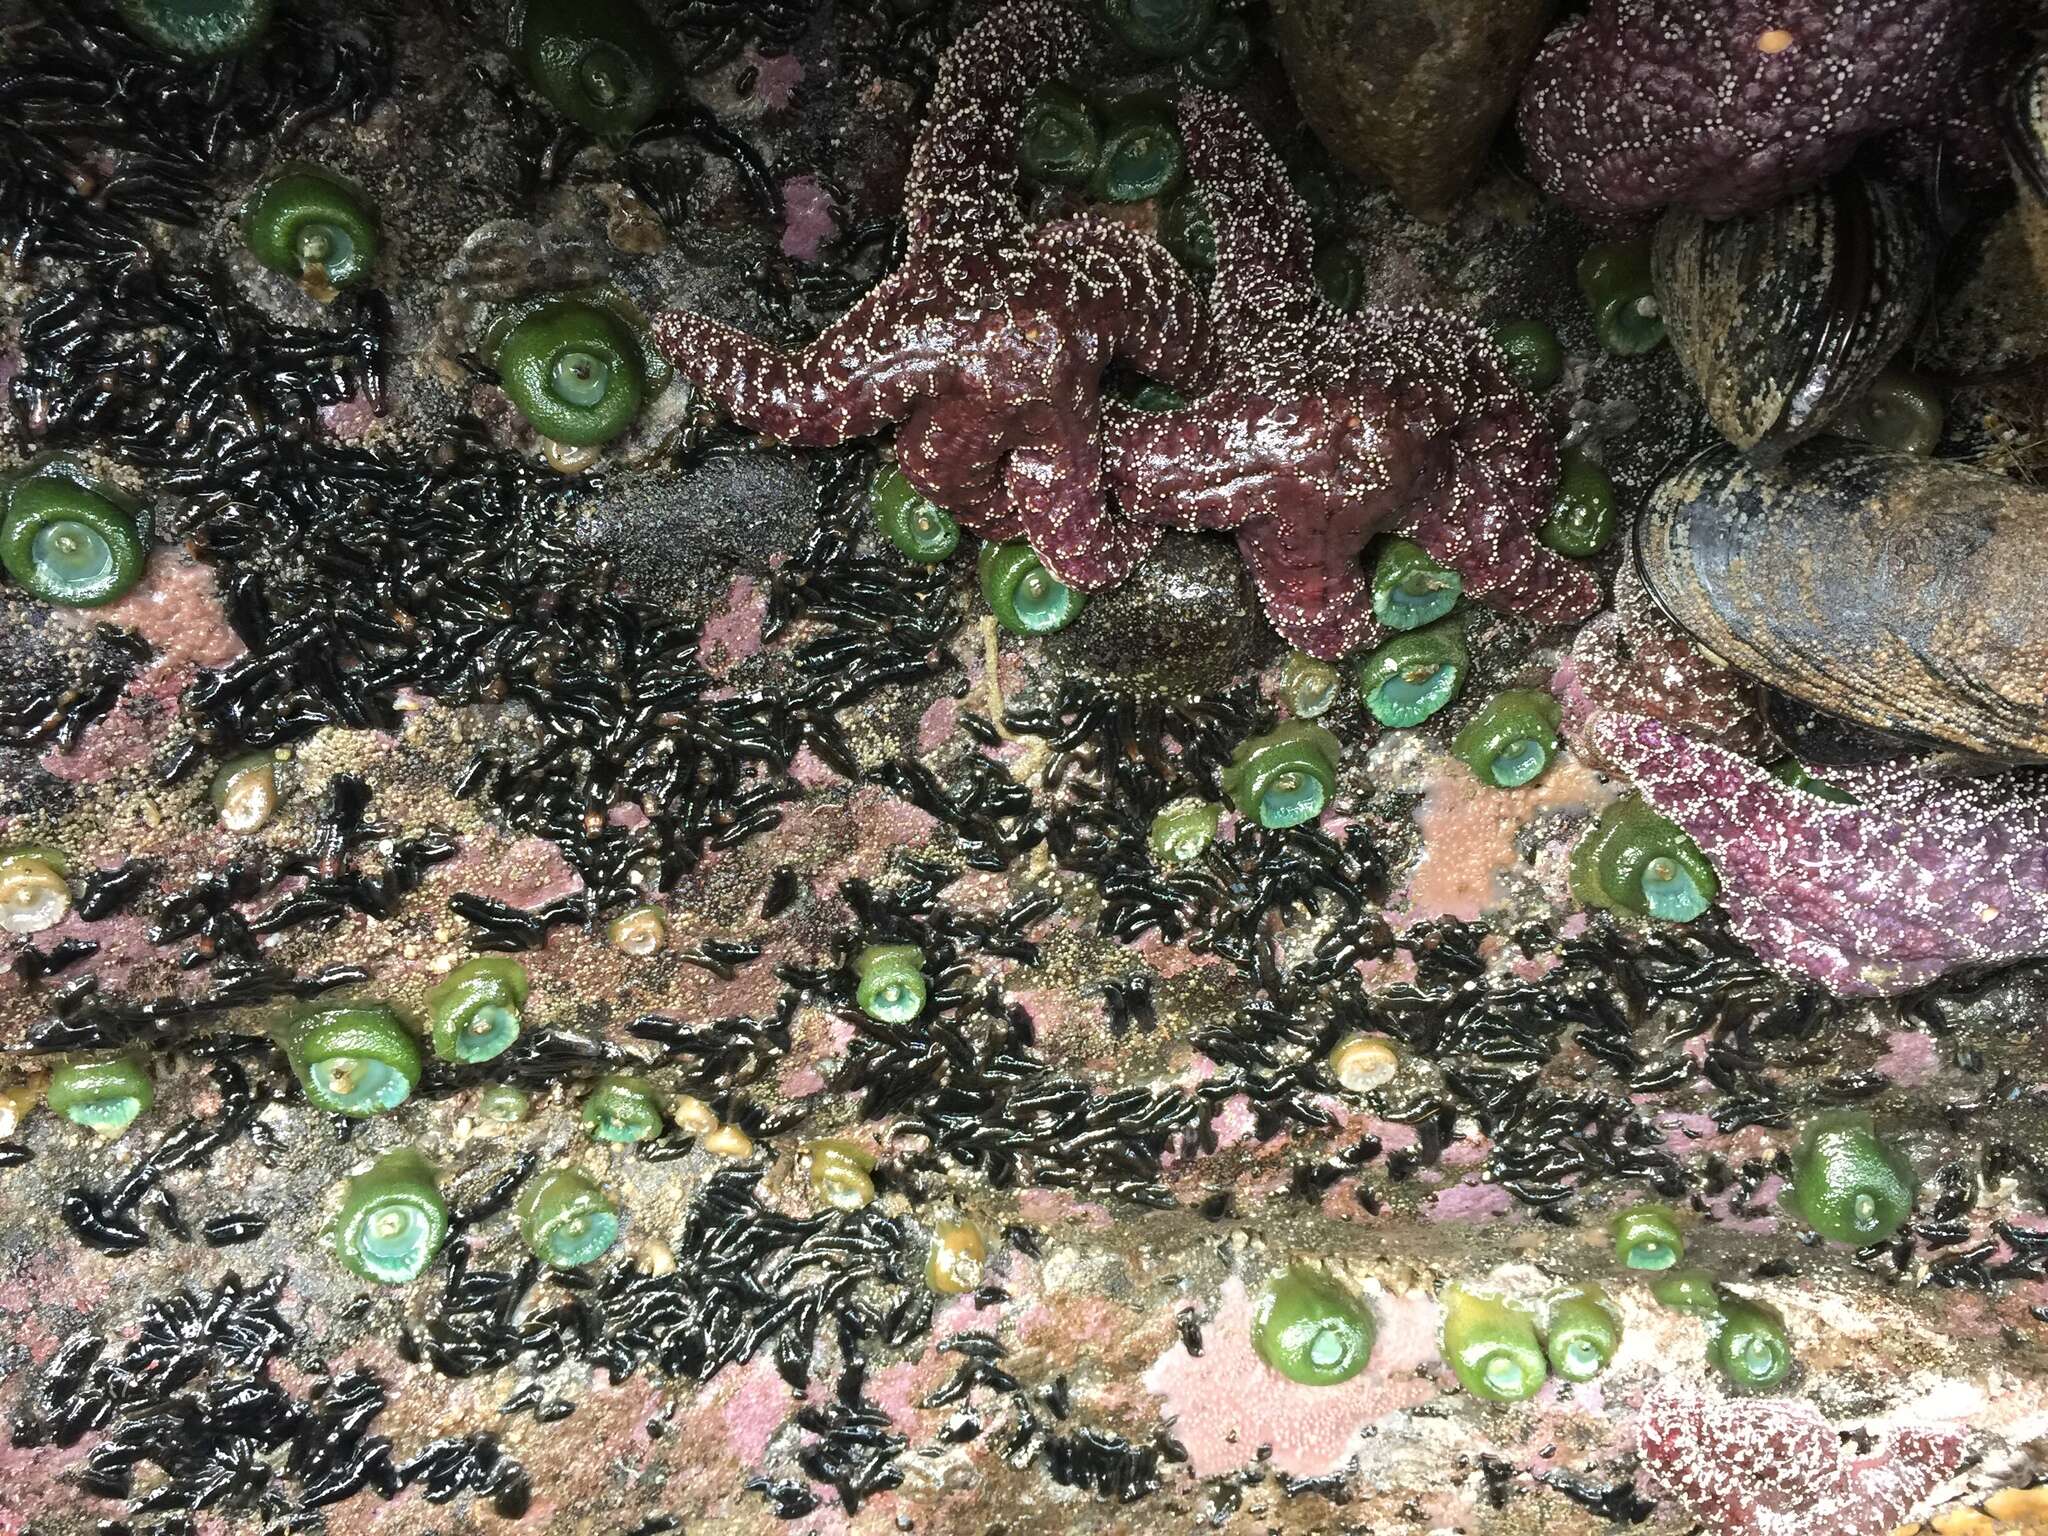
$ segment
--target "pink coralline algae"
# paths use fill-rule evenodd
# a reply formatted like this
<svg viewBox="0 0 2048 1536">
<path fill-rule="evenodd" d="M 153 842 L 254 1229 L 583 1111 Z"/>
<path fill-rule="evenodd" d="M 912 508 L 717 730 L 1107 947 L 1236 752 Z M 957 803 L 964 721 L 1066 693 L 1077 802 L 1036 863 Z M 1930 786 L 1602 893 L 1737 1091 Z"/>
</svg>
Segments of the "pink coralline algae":
<svg viewBox="0 0 2048 1536">
<path fill-rule="evenodd" d="M 1124 225 L 1089 214 L 1028 228 L 1016 195 L 1015 152 L 1025 103 L 1035 86 L 1078 69 L 1089 55 L 1089 25 L 1064 7 L 1027 0 L 1001 9 L 963 34 L 944 59 L 905 189 L 906 254 L 901 266 L 810 344 L 784 351 L 694 312 L 666 311 L 652 323 L 657 344 L 676 367 L 740 422 L 795 445 L 828 447 L 899 424 L 896 455 L 908 481 L 970 528 L 994 539 L 1025 538 L 1060 579 L 1082 589 L 1109 585 L 1129 573 L 1160 536 L 1118 516 L 1103 492 L 1100 382 L 1112 359 L 1183 391 L 1206 384 L 1213 357 L 1200 293 L 1161 245 Z"/>
<path fill-rule="evenodd" d="M 1590 571 L 1542 547 L 1535 534 L 1550 513 L 1558 471 L 1557 450 L 1531 399 L 1508 378 L 1500 353 L 1477 326 L 1455 314 L 1414 307 L 1347 315 L 1324 301 L 1313 279 L 1309 218 L 1282 165 L 1237 106 L 1215 93 L 1188 90 L 1182 96 L 1181 119 L 1191 173 L 1203 192 L 1216 236 L 1216 274 L 1210 297 L 1222 370 L 1219 385 L 1199 400 L 1166 411 L 1107 406 L 1110 478 L 1125 509 L 1142 522 L 1234 531 L 1269 617 L 1285 639 L 1310 655 L 1331 658 L 1380 638 L 1360 553 L 1380 528 L 1404 532 L 1461 575 L 1468 595 L 1547 623 L 1582 618 L 1598 605 L 1598 585 Z"/>
<path fill-rule="evenodd" d="M 1615 575 L 1612 610 L 1586 625 L 1575 639 L 1567 664 L 1561 668 L 1554 688 L 1563 707 L 1566 733 L 1578 750 L 1590 752 L 1585 728 L 1595 714 L 1610 711 L 1659 719 L 1696 738 L 1761 761 L 1785 750 L 1763 713 L 1760 688 L 1751 680 L 1707 656 L 1660 611 L 1632 562 L 1625 560 Z"/>
<path fill-rule="evenodd" d="M 1256 1460 L 1262 1447 L 1271 1447 L 1271 1466 L 1295 1476 L 1324 1476 L 1341 1468 L 1353 1453 L 1360 1431 L 1383 1417 L 1430 1400 L 1438 1391 L 1417 1369 L 1436 1359 L 1437 1308 L 1428 1298 L 1378 1295 L 1371 1298 L 1377 1334 L 1370 1360 L 1359 1374 L 1338 1385 L 1302 1385 L 1280 1375 L 1259 1358 L 1251 1343 L 1252 1305 L 1244 1284 L 1234 1278 L 1226 1283 L 1215 1315 L 1202 1323 L 1203 1349 L 1196 1357 L 1176 1341 L 1144 1375 L 1145 1387 L 1161 1398 L 1175 1438 L 1186 1448 L 1192 1473 L 1203 1478 L 1231 1472 Z"/>
<path fill-rule="evenodd" d="M 1965 1448 L 1965 1434 L 1947 1426 L 1919 1425 L 1894 1427 L 1874 1448 L 1856 1455 L 1812 1404 L 1788 1399 L 1711 1397 L 1660 1388 L 1646 1398 L 1637 1424 L 1642 1461 L 1653 1490 L 1674 1501 L 1711 1536 L 1884 1536 L 1959 1467 Z"/>
<path fill-rule="evenodd" d="M 1532 167 L 1544 188 L 1584 216 L 1613 220 L 1677 205 L 1717 218 L 1769 205 L 1842 169 L 1865 138 L 1931 122 L 1954 100 L 1978 19 L 1976 0 L 1595 0 L 1587 11 L 1554 31 L 1540 51 L 1522 91 L 1518 117 Z"/>
<path fill-rule="evenodd" d="M 1729 751 L 1690 739 L 1657 720 L 1608 713 L 1594 719 L 1588 731 L 1597 754 L 1632 781 L 1651 805 L 1690 835 L 1713 864 L 1733 929 L 1769 964 L 1813 977 L 1842 995 L 1892 995 L 1923 985 L 1951 970 L 2048 953 L 2048 769 L 2024 768 L 1977 776 L 1938 772 L 1910 760 L 1817 770 L 1817 776 L 1855 798 L 1847 806 L 1794 787 Z"/>
</svg>

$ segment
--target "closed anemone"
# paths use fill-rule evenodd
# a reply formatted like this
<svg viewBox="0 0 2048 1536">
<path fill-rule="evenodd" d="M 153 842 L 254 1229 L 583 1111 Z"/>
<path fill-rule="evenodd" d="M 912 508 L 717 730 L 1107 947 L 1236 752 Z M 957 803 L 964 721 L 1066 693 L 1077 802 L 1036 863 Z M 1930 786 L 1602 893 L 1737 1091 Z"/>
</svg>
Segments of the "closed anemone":
<svg viewBox="0 0 2048 1536">
<path fill-rule="evenodd" d="M 917 946 L 902 944 L 871 945 L 855 957 L 856 1001 L 862 1012 L 881 1022 L 902 1023 L 918 1016 L 924 1008 L 929 987 L 922 968 L 923 957 Z"/>
<path fill-rule="evenodd" d="M 419 1047 L 395 1013 L 380 1004 L 313 1009 L 294 1019 L 287 1029 L 286 1053 L 310 1102 L 319 1109 L 360 1117 L 373 1116 L 394 1110 L 409 1097 L 422 1072 Z"/>
<path fill-rule="evenodd" d="M 1530 1314 L 1500 1299 L 1454 1286 L 1446 1293 L 1442 1343 L 1444 1354 L 1458 1380 L 1472 1396 L 1495 1402 L 1515 1402 L 1534 1396 L 1548 1376 L 1548 1362 Z"/>
<path fill-rule="evenodd" d="M 1453 751 L 1486 785 L 1506 789 L 1524 786 L 1542 774 L 1559 751 L 1560 709 L 1554 697 L 1536 690 L 1507 690 L 1487 701 L 1453 740 Z"/>
<path fill-rule="evenodd" d="M 510 20 L 512 49 L 531 84 L 562 115 L 600 138 L 615 142 L 623 140 L 656 116 L 673 88 L 675 72 L 667 38 L 632 0 L 518 0 Z"/>
<path fill-rule="evenodd" d="M 1448 614 L 1462 593 L 1462 577 L 1432 559 L 1422 547 L 1410 540 L 1397 538 L 1384 541 L 1374 565 L 1371 586 L 1374 617 L 1388 628 L 1407 631 L 1431 624 Z"/>
<path fill-rule="evenodd" d="M 118 495 L 106 486 L 60 470 L 48 470 L 0 483 L 0 563 L 15 583 L 40 600 L 65 607 L 98 607 L 113 602 L 133 588 L 143 575 L 146 553 L 133 514 Z"/>
<path fill-rule="evenodd" d="M 1326 1386 L 1345 1382 L 1366 1367 L 1376 1336 L 1370 1312 L 1349 1290 L 1331 1278 L 1300 1266 L 1271 1279 L 1260 1291 L 1254 1303 L 1251 1323 L 1253 1348 L 1267 1365 L 1289 1380 L 1305 1385 Z"/>
</svg>

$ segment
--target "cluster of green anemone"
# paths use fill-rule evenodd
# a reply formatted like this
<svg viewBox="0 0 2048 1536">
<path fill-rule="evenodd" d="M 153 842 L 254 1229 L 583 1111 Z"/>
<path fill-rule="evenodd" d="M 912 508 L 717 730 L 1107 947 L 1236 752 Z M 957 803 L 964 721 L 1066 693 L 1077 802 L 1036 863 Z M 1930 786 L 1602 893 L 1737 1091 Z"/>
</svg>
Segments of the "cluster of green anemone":
<svg viewBox="0 0 2048 1536">
<path fill-rule="evenodd" d="M 309 1008 L 288 1022 L 280 1034 L 286 1056 L 310 1103 L 323 1110 L 361 1118 L 385 1114 L 407 1101 L 418 1083 L 424 1063 L 418 1038 L 393 1009 L 375 1001 Z M 478 957 L 459 964 L 427 996 L 427 1038 L 436 1057 L 464 1066 L 489 1061 L 509 1049 L 519 1036 L 529 983 L 523 966 L 507 957 Z"/>
<path fill-rule="evenodd" d="M 1212 219 L 1200 187 L 1190 187 L 1171 200 L 1159 216 L 1159 240 L 1182 265 L 1197 273 L 1213 273 L 1217 260 L 1216 238 Z M 1325 301 L 1345 312 L 1357 311 L 1364 299 L 1365 271 L 1354 250 L 1334 236 L 1319 245 L 1312 260 L 1312 276 Z"/>
<path fill-rule="evenodd" d="M 1795 1362 L 1782 1318 L 1769 1306 L 1730 1290 L 1699 1269 L 1666 1270 L 1650 1283 L 1651 1294 L 1663 1305 L 1703 1318 L 1708 1328 L 1707 1360 L 1737 1391 L 1766 1391 L 1782 1383 Z"/>
<path fill-rule="evenodd" d="M 1275 831 L 1312 822 L 1323 814 L 1335 793 L 1341 745 L 1334 733 L 1306 718 L 1295 718 L 1239 742 L 1221 776 L 1222 789 L 1232 808 L 1243 818 Z M 1148 848 L 1155 860 L 1166 867 L 1199 860 L 1215 840 L 1224 808 L 1194 795 L 1170 801 L 1156 813 L 1148 831 Z M 1297 654 L 1284 670 L 1280 694 L 1298 713 L 1313 716 L 1327 709 L 1336 691 L 1337 673 L 1325 664 Z"/>
<path fill-rule="evenodd" d="M 336 1256 L 345 1268 L 363 1279 L 382 1284 L 405 1284 L 416 1278 L 436 1256 L 448 1233 L 449 1217 L 437 1170 L 416 1148 L 404 1147 L 382 1156 L 369 1170 L 344 1182 L 339 1210 L 327 1231 Z M 521 1191 L 514 1212 L 522 1239 L 535 1256 L 552 1268 L 571 1269 L 597 1260 L 614 1245 L 621 1224 L 617 1205 L 595 1180 L 576 1168 L 563 1166 L 540 1171 Z"/>
<path fill-rule="evenodd" d="M 1615 488 L 1600 463 L 1575 447 L 1563 453 L 1558 490 L 1551 514 L 1539 530 L 1539 539 L 1547 547 L 1568 557 L 1583 559 L 1597 555 L 1611 541 L 1616 527 Z M 1505 356 L 1514 379 L 1533 394 L 1548 389 L 1563 375 L 1564 352 L 1553 330 L 1539 320 L 1519 320 L 1496 327 L 1492 338 Z"/>
<path fill-rule="evenodd" d="M 1090 197 L 1109 202 L 1136 203 L 1170 195 L 1185 181 L 1185 152 L 1169 101 L 1147 92 L 1093 100 L 1067 85 L 1053 81 L 1035 91 L 1026 106 L 1020 126 L 1019 163 L 1027 174 L 1040 181 L 1084 189 Z"/>
<path fill-rule="evenodd" d="M 1651 1274 L 1650 1293 L 1663 1305 L 1705 1318 L 1709 1329 L 1708 1360 L 1733 1386 L 1746 1391 L 1764 1391 L 1783 1380 L 1794 1362 L 1781 1319 L 1764 1305 L 1726 1289 L 1701 1269 L 1681 1267 L 1687 1248 L 1677 1213 L 1663 1204 L 1652 1202 L 1632 1206 L 1618 1214 L 1611 1226 L 1615 1258 L 1625 1267 Z"/>
<path fill-rule="evenodd" d="M 1619 1312 L 1597 1285 L 1579 1285 L 1557 1289 L 1535 1306 L 1453 1284 L 1444 1297 L 1442 1352 L 1461 1385 L 1473 1396 L 1488 1402 L 1522 1402 L 1537 1393 L 1552 1373 L 1572 1382 L 1589 1381 L 1605 1369 L 1619 1345 L 1623 1326 Z"/>
<path fill-rule="evenodd" d="M 1462 593 L 1462 578 L 1410 539 L 1394 537 L 1381 540 L 1371 567 L 1373 613 L 1381 626 L 1398 632 L 1369 653 L 1358 666 L 1355 679 L 1366 708 L 1379 724 L 1393 728 L 1413 728 L 1434 717 L 1462 695 L 1471 666 L 1462 621 L 1454 612 Z M 1548 696 L 1531 690 L 1510 690 L 1488 701 L 1454 739 L 1453 750 L 1487 784 L 1510 788 L 1530 781 L 1545 769 L 1558 752 L 1557 706 Z"/>
<path fill-rule="evenodd" d="M 1217 0 L 1102 0 L 1102 13 L 1119 40 L 1134 51 L 1151 59 L 1178 60 L 1197 83 L 1228 90 L 1241 83 L 1250 69 L 1253 44 L 1243 16 L 1223 12 Z"/>
<path fill-rule="evenodd" d="M 1781 1383 L 1791 1371 L 1794 1359 L 1782 1318 L 1763 1303 L 1730 1290 L 1705 1270 L 1683 1266 L 1687 1249 L 1678 1213 L 1664 1204 L 1646 1203 L 1629 1207 L 1615 1216 L 1610 1228 L 1616 1260 L 1625 1267 L 1651 1273 L 1650 1293 L 1663 1305 L 1701 1317 L 1708 1324 L 1708 1362 L 1739 1391 L 1765 1391 Z M 1903 1227 L 1913 1209 L 1916 1181 L 1908 1160 L 1880 1137 L 1870 1116 L 1859 1110 L 1826 1111 L 1808 1122 L 1792 1155 L 1793 1175 L 1781 1199 L 1785 1210 L 1824 1238 L 1861 1247 L 1887 1240 Z"/>
<path fill-rule="evenodd" d="M 14 583 L 39 600 L 60 606 L 99 607 L 115 601 L 132 589 L 142 575 L 146 554 L 134 504 L 117 489 L 91 478 L 69 461 L 53 458 L 0 482 L 0 564 Z"/>
</svg>

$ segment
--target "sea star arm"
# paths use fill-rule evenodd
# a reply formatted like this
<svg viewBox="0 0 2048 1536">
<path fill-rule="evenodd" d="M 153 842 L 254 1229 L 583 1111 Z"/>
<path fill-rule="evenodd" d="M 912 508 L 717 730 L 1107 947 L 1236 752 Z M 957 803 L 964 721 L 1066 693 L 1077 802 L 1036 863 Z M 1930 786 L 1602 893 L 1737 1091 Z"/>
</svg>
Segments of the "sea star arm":
<svg viewBox="0 0 2048 1536">
<path fill-rule="evenodd" d="M 1179 113 L 1191 176 L 1200 187 L 1215 234 L 1216 276 L 1210 298 L 1227 351 L 1237 351 L 1240 341 L 1258 345 L 1280 313 L 1301 308 L 1305 299 L 1314 300 L 1313 237 L 1304 205 L 1292 187 L 1284 167 L 1237 103 L 1213 90 L 1184 91 Z M 1328 319 L 1334 323 L 1339 313 L 1330 309 Z"/>
<path fill-rule="evenodd" d="M 1162 411 L 1107 405 L 1103 411 L 1109 476 L 1126 511 L 1145 522 L 1188 529 L 1231 530 L 1255 517 L 1277 515 L 1300 494 L 1305 473 L 1327 436 L 1327 414 L 1319 398 L 1281 404 L 1227 390 L 1211 393 L 1198 406 Z"/>
<path fill-rule="evenodd" d="M 1077 316 L 1093 323 L 1106 355 L 1186 395 L 1206 389 L 1217 369 L 1217 354 L 1206 303 L 1191 277 L 1158 241 L 1114 220 L 1086 213 L 1046 225 L 1032 235 L 1032 245 L 1062 267 L 1072 288 L 1069 304 Z"/>
<path fill-rule="evenodd" d="M 1353 506 L 1320 525 L 1281 518 L 1262 519 L 1240 530 L 1238 540 L 1271 623 L 1285 640 L 1308 655 L 1329 659 L 1377 642 L 1383 634 L 1373 614 L 1371 582 L 1358 557 L 1377 520 L 1372 510 Z"/>
<path fill-rule="evenodd" d="M 795 348 L 779 348 L 706 316 L 676 309 L 655 316 L 651 332 L 664 356 L 736 420 L 787 443 L 810 447 L 831 446 L 876 433 L 901 420 L 915 401 L 938 391 L 950 367 L 944 336 L 924 336 L 896 320 L 908 284 L 900 273 L 878 286 L 808 344 Z"/>
<path fill-rule="evenodd" d="M 1630 778 L 1653 807 L 1685 829 L 1714 865 L 1734 927 L 1768 962 L 1809 974 L 1844 995 L 1891 995 L 1925 983 L 1954 968 L 2048 953 L 2048 771 L 2022 768 L 1979 777 L 1922 777 L 1903 767 L 1843 777 L 1873 800 L 1845 807 L 1789 786 L 1731 752 L 1686 738 L 1657 720 L 1610 714 L 1596 717 L 1589 731 L 1598 753 Z"/>
<path fill-rule="evenodd" d="M 1063 5 L 1017 0 L 965 33 L 943 58 L 926 115 L 926 127 L 914 149 L 904 197 L 908 240 L 913 253 L 932 246 L 964 254 L 1015 240 L 1025 223 L 1016 195 L 1016 154 L 1026 102 L 1040 84 L 1075 72 L 1086 60 L 1091 31 L 1085 18 Z"/>
<path fill-rule="evenodd" d="M 1570 622 L 1591 615 L 1601 604 L 1600 586 L 1591 568 L 1548 549 L 1536 535 L 1548 516 L 1558 477 L 1558 452 L 1534 402 L 1507 375 L 1497 347 L 1473 322 L 1449 312 L 1415 307 L 1373 312 L 1352 322 L 1358 351 L 1384 370 L 1400 408 L 1449 445 L 1449 469 L 1432 494 L 1417 499 L 1402 515 L 1400 528 L 1463 578 L 1467 595 L 1544 623 Z"/>
</svg>

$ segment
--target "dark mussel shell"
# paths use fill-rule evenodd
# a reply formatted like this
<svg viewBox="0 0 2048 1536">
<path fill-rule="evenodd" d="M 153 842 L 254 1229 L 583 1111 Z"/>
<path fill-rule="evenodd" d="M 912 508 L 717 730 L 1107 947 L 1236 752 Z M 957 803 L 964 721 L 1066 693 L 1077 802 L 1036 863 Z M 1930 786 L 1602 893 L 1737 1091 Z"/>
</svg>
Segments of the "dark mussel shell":
<svg viewBox="0 0 2048 1536">
<path fill-rule="evenodd" d="M 1730 448 L 1713 448 L 1667 478 L 1653 493 L 1634 528 L 1634 557 L 1653 597 L 1673 621 L 1711 655 L 1806 705 L 1875 729 L 1918 736 L 1985 757 L 2009 761 L 2048 760 L 2048 492 L 1960 464 L 1824 441 L 1795 448 L 1777 467 L 1759 466 Z"/>
<path fill-rule="evenodd" d="M 1852 173 L 1756 214 L 1718 221 L 1673 208 L 1659 223 L 1653 246 L 1652 284 L 1677 356 L 1704 399 L 1710 417 L 1730 443 L 1766 462 L 1826 427 L 1832 415 L 1858 399 L 1911 333 L 1931 293 L 1936 247 L 1927 219 L 1911 195 Z"/>
<path fill-rule="evenodd" d="M 2022 187 L 2038 200 L 2048 201 L 2048 49 L 2042 50 L 2023 67 L 2008 90 L 2001 106 L 2000 125 L 2007 149 Z"/>
</svg>

